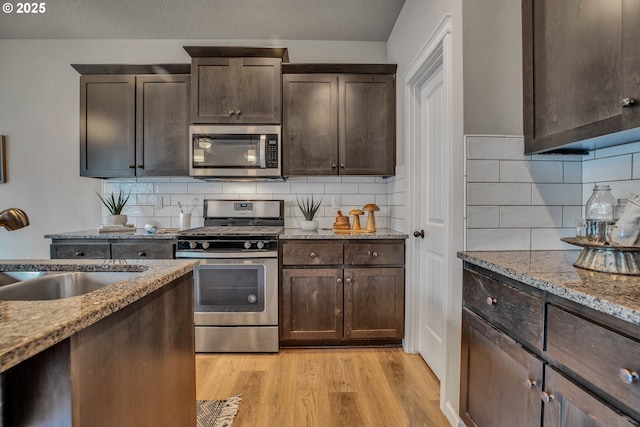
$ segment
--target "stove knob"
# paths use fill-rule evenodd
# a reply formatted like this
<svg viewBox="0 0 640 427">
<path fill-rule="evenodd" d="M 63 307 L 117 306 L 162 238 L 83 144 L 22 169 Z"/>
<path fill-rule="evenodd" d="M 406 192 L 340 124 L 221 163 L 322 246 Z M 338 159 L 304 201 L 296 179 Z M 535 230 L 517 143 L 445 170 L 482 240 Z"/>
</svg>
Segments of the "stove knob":
<svg viewBox="0 0 640 427">
<path fill-rule="evenodd" d="M 189 242 L 189 246 L 191 249 L 195 249 L 197 246 L 197 242 L 193 241 L 191 241 Z"/>
<path fill-rule="evenodd" d="M 252 244 L 251 243 L 250 241 L 245 241 L 244 244 L 244 248 L 246 249 L 250 249 Z"/>
<path fill-rule="evenodd" d="M 205 249 L 209 248 L 210 244 L 209 242 L 205 241 L 203 242 L 202 243 L 202 249 Z"/>
<path fill-rule="evenodd" d="M 258 249 L 263 249 L 265 245 L 263 241 L 258 241 L 256 245 Z"/>
</svg>

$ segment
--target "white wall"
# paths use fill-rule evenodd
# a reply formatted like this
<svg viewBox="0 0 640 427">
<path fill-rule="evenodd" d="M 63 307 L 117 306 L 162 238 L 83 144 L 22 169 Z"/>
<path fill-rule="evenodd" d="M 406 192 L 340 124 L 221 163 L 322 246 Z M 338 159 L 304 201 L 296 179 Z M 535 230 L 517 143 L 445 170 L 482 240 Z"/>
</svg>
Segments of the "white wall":
<svg viewBox="0 0 640 427">
<path fill-rule="evenodd" d="M 102 182 L 97 179 L 79 177 L 79 76 L 69 63 L 125 63 L 136 64 L 170 62 L 188 63 L 191 59 L 181 46 L 196 45 L 283 46 L 288 48 L 291 62 L 348 62 L 387 63 L 385 42 L 338 42 L 273 40 L 269 41 L 163 40 L 0 40 L 0 135 L 7 135 L 7 160 L 8 182 L 0 185 L 0 209 L 19 207 L 26 211 L 31 221 L 31 226 L 12 232 L 0 230 L 0 258 L 49 258 L 49 241 L 43 238 L 44 234 L 95 228 L 101 221 L 101 206 L 94 191 L 101 191 Z"/>
</svg>

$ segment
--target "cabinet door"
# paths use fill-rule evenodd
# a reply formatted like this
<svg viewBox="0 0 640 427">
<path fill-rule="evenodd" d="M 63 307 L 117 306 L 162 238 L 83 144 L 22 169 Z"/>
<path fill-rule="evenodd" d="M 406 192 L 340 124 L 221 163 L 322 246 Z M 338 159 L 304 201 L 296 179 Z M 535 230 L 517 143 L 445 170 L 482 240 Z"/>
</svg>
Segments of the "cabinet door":
<svg viewBox="0 0 640 427">
<path fill-rule="evenodd" d="M 396 121 L 395 102 L 395 75 L 340 75 L 339 81 L 339 166 L 341 175 L 379 175 L 390 176 L 395 174 L 395 156 L 396 152 L 395 143 Z"/>
<path fill-rule="evenodd" d="M 337 339 L 343 337 L 343 294 L 342 269 L 284 269 L 282 278 L 281 313 L 280 325 L 281 339 L 285 340 L 330 339 Z"/>
<path fill-rule="evenodd" d="M 629 419 L 615 412 L 593 396 L 564 377 L 555 370 L 547 366 L 545 370 L 545 390 L 542 395 L 545 402 L 544 413 L 544 427 L 631 427 L 639 425 L 629 421 Z"/>
<path fill-rule="evenodd" d="M 542 402 L 540 398 L 543 368 L 543 362 L 517 344 L 514 340 L 498 331 L 467 309 L 463 310 L 461 361 L 461 381 L 460 414 L 466 426 L 491 427 L 537 427 L 541 426 Z"/>
<path fill-rule="evenodd" d="M 615 0 L 604 2 L 596 0 L 546 0 L 538 1 L 523 0 L 524 103 L 524 119 L 525 149 L 527 153 L 553 148 L 568 143 L 623 130 L 623 115 L 622 98 L 634 95 L 623 93 L 624 70 L 623 63 L 626 48 L 623 44 L 623 30 L 635 33 L 629 48 L 636 49 L 638 33 L 637 27 L 638 15 L 623 15 L 623 2 L 637 3 L 636 0 Z M 638 94 L 637 83 L 632 92 Z M 634 74 L 638 76 L 636 60 Z M 628 17 L 631 25 L 624 26 Z"/>
<path fill-rule="evenodd" d="M 403 338 L 404 334 L 404 268 L 349 268 L 344 270 L 344 308 L 344 334 L 346 338 Z"/>
<path fill-rule="evenodd" d="M 236 111 L 235 116 L 237 123 L 262 124 L 281 124 L 282 97 L 281 59 L 269 58 L 243 58 L 234 60 L 238 62 L 237 73 L 233 76 L 237 79 L 236 86 Z"/>
<path fill-rule="evenodd" d="M 236 101 L 235 97 L 237 76 L 237 62 L 235 63 L 229 58 L 192 58 L 191 119 L 192 123 L 235 123 Z"/>
<path fill-rule="evenodd" d="M 316 74 L 288 74 L 283 76 L 283 172 L 284 176 L 297 175 L 338 175 L 338 79 L 336 75 Z"/>
<path fill-rule="evenodd" d="M 131 177 L 135 175 L 135 77 L 130 75 L 82 75 L 80 81 L 80 175 L 90 177 Z"/>
<path fill-rule="evenodd" d="M 189 103 L 189 85 L 190 75 L 149 75 L 136 77 L 136 135 L 136 176 L 188 176 L 188 132 L 189 120 L 187 111 Z"/>
</svg>

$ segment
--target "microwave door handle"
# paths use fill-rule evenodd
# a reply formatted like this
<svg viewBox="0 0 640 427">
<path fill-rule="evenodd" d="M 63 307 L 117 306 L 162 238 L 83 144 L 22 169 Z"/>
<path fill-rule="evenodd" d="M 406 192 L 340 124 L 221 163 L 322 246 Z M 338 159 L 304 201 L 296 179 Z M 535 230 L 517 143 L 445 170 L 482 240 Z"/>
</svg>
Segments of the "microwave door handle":
<svg viewBox="0 0 640 427">
<path fill-rule="evenodd" d="M 260 144 L 259 148 L 260 166 L 262 169 L 266 168 L 266 135 L 262 134 L 264 135 L 260 135 Z"/>
</svg>

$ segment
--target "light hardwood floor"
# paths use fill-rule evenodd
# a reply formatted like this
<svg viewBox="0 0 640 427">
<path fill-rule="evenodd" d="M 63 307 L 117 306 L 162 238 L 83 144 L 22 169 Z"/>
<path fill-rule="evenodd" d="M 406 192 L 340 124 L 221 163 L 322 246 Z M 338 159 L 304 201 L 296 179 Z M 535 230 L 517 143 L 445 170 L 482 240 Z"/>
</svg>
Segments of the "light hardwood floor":
<svg viewBox="0 0 640 427">
<path fill-rule="evenodd" d="M 197 399 L 216 400 L 242 393 L 242 401 L 232 427 L 401 427 L 405 426 L 428 427 L 450 426 L 439 408 L 439 385 L 436 378 L 419 355 L 405 353 L 399 348 L 361 349 L 281 349 L 278 354 L 200 354 L 196 356 L 197 388 Z"/>
</svg>

